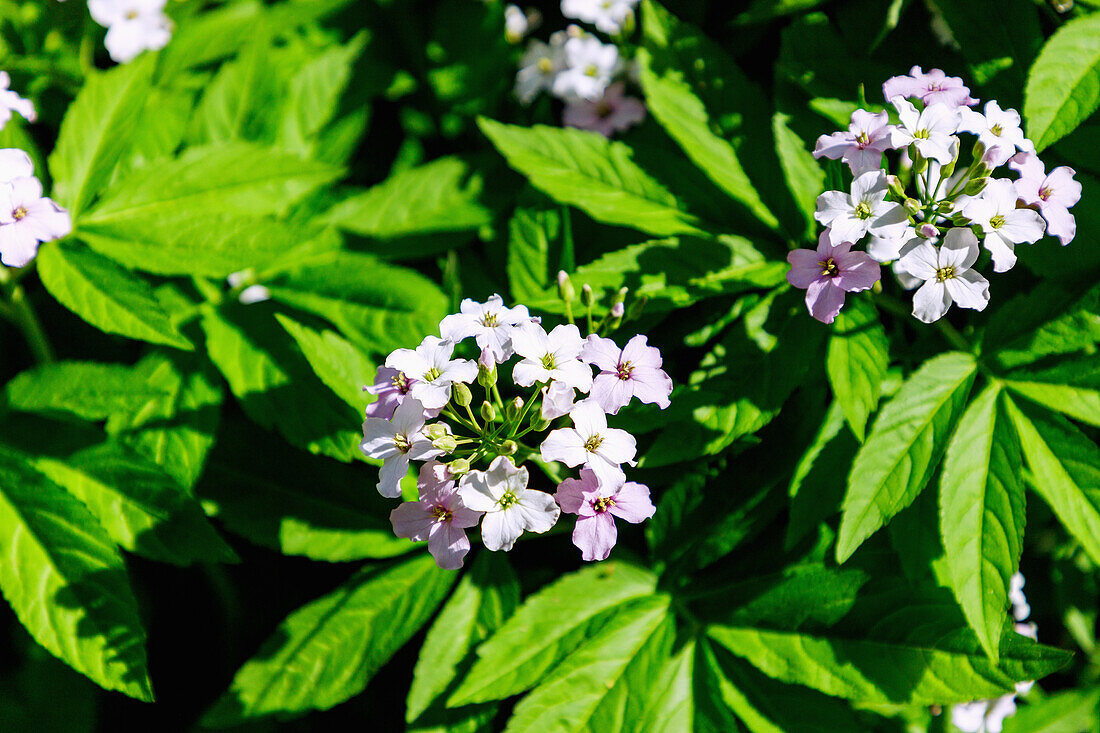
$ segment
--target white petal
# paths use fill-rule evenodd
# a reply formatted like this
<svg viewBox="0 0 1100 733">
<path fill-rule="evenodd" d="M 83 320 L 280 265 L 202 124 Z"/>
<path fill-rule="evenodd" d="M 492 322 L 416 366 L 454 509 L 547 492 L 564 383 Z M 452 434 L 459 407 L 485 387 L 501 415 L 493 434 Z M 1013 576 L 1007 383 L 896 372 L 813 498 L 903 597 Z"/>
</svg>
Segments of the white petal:
<svg viewBox="0 0 1100 733">
<path fill-rule="evenodd" d="M 933 279 L 928 281 L 915 293 L 913 303 L 913 316 L 926 323 L 931 323 L 943 317 L 949 308 L 952 301 L 944 285 Z"/>
</svg>

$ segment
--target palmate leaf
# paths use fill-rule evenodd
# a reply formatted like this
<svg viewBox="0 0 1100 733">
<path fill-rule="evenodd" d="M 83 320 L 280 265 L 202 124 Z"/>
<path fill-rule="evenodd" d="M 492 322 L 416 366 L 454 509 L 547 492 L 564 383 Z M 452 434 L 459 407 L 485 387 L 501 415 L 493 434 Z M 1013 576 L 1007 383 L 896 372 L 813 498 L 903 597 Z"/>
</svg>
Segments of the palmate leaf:
<svg viewBox="0 0 1100 733">
<path fill-rule="evenodd" d="M 312 157 L 315 137 L 333 120 L 345 90 L 352 75 L 355 62 L 363 52 L 368 36 L 362 31 L 344 45 L 338 45 L 323 51 L 300 66 L 290 82 L 277 140 L 281 146 Z"/>
<path fill-rule="evenodd" d="M 1015 373 L 1009 376 L 1020 378 L 1005 381 L 1009 390 L 1043 406 L 1093 426 L 1100 426 L 1100 363 L 1095 356 L 1088 356 L 1081 359 L 1068 362 L 1046 372 L 1034 373 Z"/>
<path fill-rule="evenodd" d="M 448 701 L 450 707 L 502 699 L 533 687 L 554 667 L 606 621 L 607 612 L 628 601 L 654 593 L 656 580 L 649 572 L 622 563 L 610 562 L 569 574 L 531 596 L 502 627 L 477 649 L 478 659 Z"/>
<path fill-rule="evenodd" d="M 816 233 L 818 225 L 814 217 L 817 197 L 825 190 L 825 171 L 813 156 L 804 141 L 791 129 L 789 116 L 781 112 L 775 112 L 772 123 L 773 131 L 776 141 L 776 150 L 786 183 L 794 200 L 806 223 L 804 238 L 811 241 Z"/>
<path fill-rule="evenodd" d="M 78 361 L 48 363 L 21 373 L 8 383 L 5 390 L 8 405 L 17 410 L 30 412 L 71 414 L 86 420 L 104 420 L 121 411 L 136 411 L 150 401 L 169 398 L 170 392 L 159 385 L 148 383 L 144 374 L 126 365 Z"/>
<path fill-rule="evenodd" d="M 1097 717 L 1097 709 L 1100 704 L 1100 690 L 1092 689 L 1068 690 L 1050 695 L 1039 701 L 1030 701 L 1004 722 L 1003 733 L 1078 733 L 1082 731 L 1094 730 Z"/>
<path fill-rule="evenodd" d="M 837 316 L 829 342 L 826 365 L 831 387 L 852 430 L 860 441 L 864 441 L 867 419 L 876 408 L 881 394 L 881 388 L 889 363 L 889 342 L 874 306 L 865 299 L 858 299 Z"/>
<path fill-rule="evenodd" d="M 1027 81 L 1024 111 L 1028 136 L 1033 140 L 1039 152 L 1071 132 L 1095 111 L 1100 103 L 1100 17 L 1087 15 L 1069 21 L 1048 39 L 1031 69 Z"/>
<path fill-rule="evenodd" d="M 358 411 L 362 411 L 372 398 L 362 387 L 373 383 L 376 366 L 352 344 L 335 332 L 327 330 L 318 332 L 282 314 L 277 314 L 278 321 L 295 340 L 316 375 L 338 396 Z"/>
<path fill-rule="evenodd" d="M 934 473 L 952 430 L 966 403 L 977 367 L 971 355 L 953 351 L 929 360 L 903 384 L 900 390 L 881 411 L 867 440 L 857 455 L 849 476 L 836 552 L 839 563 L 846 561 L 862 542 L 913 501 Z"/>
<path fill-rule="evenodd" d="M 38 271 L 45 287 L 61 304 L 92 325 L 104 332 L 187 350 L 193 349 L 193 345 L 177 330 L 158 301 L 148 283 L 118 266 L 108 259 L 72 242 L 62 241 L 40 249 L 37 258 Z"/>
<path fill-rule="evenodd" d="M 484 118 L 479 120 L 480 127 L 512 167 L 527 177 L 534 186 L 560 202 L 576 206 L 600 222 L 629 227 L 658 236 L 701 233 L 700 223 L 668 189 L 632 160 L 633 151 L 622 142 L 613 142 L 594 132 L 538 125 L 531 127 L 507 125 Z"/>
<path fill-rule="evenodd" d="M 40 644 L 99 685 L 149 702 L 154 698 L 146 666 L 145 635 L 121 555 L 87 507 L 33 468 L 22 456 L 0 448 L 0 545 L 5 559 L 0 565 L 0 589 L 25 627 Z"/>
<path fill-rule="evenodd" d="M 668 657 L 676 626 L 668 612 L 670 598 L 662 593 L 629 602 L 621 606 L 600 632 L 587 640 L 541 680 L 539 685 L 518 703 L 505 729 L 507 733 L 540 733 L 549 727 L 562 731 L 614 731 L 635 729 L 640 722 L 651 693 L 651 684 Z"/>
<path fill-rule="evenodd" d="M 976 398 L 963 415 L 947 450 L 940 482 L 940 529 L 953 591 L 985 651 L 995 663 L 998 659 L 999 643 L 1007 616 L 1008 592 L 1011 578 L 1019 566 L 1026 517 L 1024 488 L 1018 470 L 1022 459 L 1019 443 L 1009 418 L 1001 404 L 1001 387 L 991 384 Z"/>
<path fill-rule="evenodd" d="M 517 208 L 509 222 L 508 258 L 506 268 L 511 296 L 518 301 L 529 303 L 545 298 L 551 282 L 551 250 L 564 236 L 562 216 L 560 209 Z"/>
<path fill-rule="evenodd" d="M 376 672 L 416 633 L 440 604 L 456 578 L 456 573 L 440 570 L 430 556 L 423 554 L 389 566 L 364 568 L 334 592 L 308 604 L 290 614 L 250 661 L 238 671 L 228 692 L 202 717 L 203 726 L 229 727 L 254 718 L 274 715 L 284 719 L 311 710 L 326 710 L 361 692 Z"/>
</svg>

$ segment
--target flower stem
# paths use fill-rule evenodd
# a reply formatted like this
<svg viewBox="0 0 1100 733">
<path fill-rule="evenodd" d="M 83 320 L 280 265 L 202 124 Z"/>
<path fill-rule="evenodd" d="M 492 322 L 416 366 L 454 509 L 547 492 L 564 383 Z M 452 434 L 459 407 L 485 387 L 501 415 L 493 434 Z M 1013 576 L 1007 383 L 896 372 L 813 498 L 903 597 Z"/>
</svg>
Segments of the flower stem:
<svg viewBox="0 0 1100 733">
<path fill-rule="evenodd" d="M 27 300 L 23 288 L 17 284 L 5 294 L 9 304 L 3 306 L 0 310 L 0 315 L 11 321 L 22 333 L 36 361 L 41 364 L 50 363 L 55 360 L 54 352 L 47 336 L 33 308 Z"/>
</svg>

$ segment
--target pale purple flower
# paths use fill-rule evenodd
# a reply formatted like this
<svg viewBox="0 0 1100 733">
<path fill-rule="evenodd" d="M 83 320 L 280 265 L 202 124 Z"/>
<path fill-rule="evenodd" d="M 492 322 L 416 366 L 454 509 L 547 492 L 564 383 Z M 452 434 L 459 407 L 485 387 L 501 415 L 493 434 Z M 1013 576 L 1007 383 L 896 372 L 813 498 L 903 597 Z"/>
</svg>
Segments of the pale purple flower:
<svg viewBox="0 0 1100 733">
<path fill-rule="evenodd" d="M 404 373 L 399 370 L 383 366 L 377 370 L 375 380 L 373 384 L 364 388 L 368 393 L 376 396 L 376 400 L 366 407 L 366 416 L 387 419 L 392 418 L 395 411 L 409 393 L 413 382 Z"/>
<path fill-rule="evenodd" d="M 9 74 L 4 71 L 0 71 L 0 130 L 11 120 L 14 111 L 18 113 L 28 121 L 33 123 L 36 119 L 36 113 L 34 105 L 31 101 L 20 96 L 9 89 L 11 80 Z"/>
<path fill-rule="evenodd" d="M 898 148 L 914 145 L 923 157 L 947 165 L 953 161 L 958 150 L 958 140 L 953 134 L 958 130 L 959 120 L 958 110 L 941 103 L 932 104 L 919 112 L 911 102 L 896 97 L 891 101 L 897 110 L 901 125 L 894 127 L 891 133 L 893 145 Z"/>
<path fill-rule="evenodd" d="M 1042 162 L 1035 154 L 1017 153 L 1009 162 L 1010 167 L 1020 173 L 1020 178 L 1013 183 L 1019 200 L 1029 206 L 1037 206 L 1040 213 L 1047 223 L 1047 233 L 1058 238 L 1064 246 L 1072 241 L 1076 233 L 1075 217 L 1067 211 L 1081 199 L 1082 185 L 1073 179 L 1075 170 L 1066 166 L 1055 167 L 1048 175 Z"/>
<path fill-rule="evenodd" d="M 563 70 L 565 64 L 564 47 L 567 37 L 562 31 L 552 35 L 549 44 L 536 39 L 532 39 L 520 63 L 521 67 L 516 76 L 515 93 L 522 105 L 529 105 L 541 90 L 550 91 L 558 74 Z"/>
<path fill-rule="evenodd" d="M 610 485 L 600 483 L 594 472 L 588 469 L 581 469 L 579 479 L 566 479 L 558 487 L 555 497 L 563 512 L 579 515 L 571 538 L 576 546 L 582 550 L 582 559 L 586 561 L 601 561 L 607 559 L 617 540 L 617 529 L 614 517 L 637 524 L 653 516 L 656 510 L 650 498 L 650 490 L 645 486 L 634 482 L 618 483 Z"/>
<path fill-rule="evenodd" d="M 1013 109 L 1002 110 L 994 99 L 986 103 L 984 114 L 964 107 L 959 110 L 959 130 L 975 134 L 987 151 L 982 160 L 992 168 L 1001 166 L 1019 150 L 1033 153 L 1035 149 L 1033 143 L 1025 137 L 1021 127 L 1021 119 L 1019 113 Z"/>
<path fill-rule="evenodd" d="M 1005 272 L 1016 264 L 1017 258 L 1014 252 L 1015 244 L 1036 242 L 1044 235 L 1045 222 L 1038 212 L 1031 209 L 1016 207 L 1018 196 L 1013 183 L 1006 179 L 990 179 L 979 196 L 969 199 L 961 209 L 961 213 L 973 223 L 979 225 L 985 234 L 983 242 L 986 249 L 991 253 L 995 272 Z"/>
<path fill-rule="evenodd" d="M 791 267 L 787 274 L 788 281 L 794 287 L 807 290 L 806 303 L 810 314 L 816 319 L 824 323 L 832 323 L 843 306 L 847 292 L 858 292 L 871 288 L 881 277 L 879 265 L 865 252 L 851 251 L 852 243 L 831 244 L 828 229 L 819 237 L 819 244 L 817 250 L 801 249 L 790 252 L 787 257 Z"/>
<path fill-rule="evenodd" d="M 948 77 L 941 69 L 932 69 L 925 74 L 920 66 L 912 66 L 909 76 L 895 76 L 883 83 L 884 98 L 889 102 L 896 97 L 919 98 L 927 107 L 940 102 L 952 108 L 977 104 L 977 100 L 969 97 L 969 90 L 958 77 Z"/>
<path fill-rule="evenodd" d="M 62 238 L 72 232 L 72 223 L 69 214 L 50 199 L 43 196 L 41 183 L 35 177 L 22 177 L 0 184 L 0 262 L 9 267 L 24 267 L 34 258 L 40 243 Z"/>
<path fill-rule="evenodd" d="M 91 16 L 98 24 L 108 28 L 104 43 L 113 61 L 126 64 L 145 51 L 158 50 L 166 46 L 171 37 L 172 25 L 164 10 L 167 0 L 89 0 L 88 5 Z"/>
<path fill-rule="evenodd" d="M 486 471 L 472 471 L 463 476 L 459 484 L 458 493 L 466 507 L 473 511 L 485 512 L 481 527 L 483 545 L 490 550 L 510 550 L 525 530 L 543 534 L 555 524 L 561 512 L 551 495 L 527 488 L 529 477 L 527 468 L 517 468 L 509 457 L 498 456 Z"/>
<path fill-rule="evenodd" d="M 481 363 L 487 366 L 502 363 L 513 355 L 511 335 L 518 324 L 532 321 L 526 306 L 520 305 L 510 308 L 504 306 L 502 296 L 494 294 L 483 304 L 470 299 L 463 299 L 459 313 L 446 316 L 440 323 L 440 332 L 443 340 L 457 343 L 472 336 L 482 351 Z"/>
<path fill-rule="evenodd" d="M 646 113 L 645 105 L 638 99 L 624 95 L 624 86 L 621 82 L 610 85 L 600 100 L 592 101 L 581 98 L 571 98 L 566 100 L 563 116 L 563 125 L 597 132 L 609 138 L 615 133 L 624 131 L 644 120 Z"/>
<path fill-rule="evenodd" d="M 615 45 L 601 43 L 599 39 L 592 36 L 569 38 L 564 46 L 565 67 L 555 78 L 551 87 L 554 95 L 564 99 L 575 97 L 591 100 L 596 100 L 602 97 L 619 65 L 619 52 Z"/>
<path fill-rule="evenodd" d="M 611 35 L 619 33 L 627 19 L 631 15 L 638 0 L 561 0 L 561 11 L 563 16 L 592 24 L 601 32 Z"/>
<path fill-rule="evenodd" d="M 368 417 L 363 424 L 364 437 L 360 444 L 360 450 L 368 457 L 382 460 L 377 489 L 382 496 L 390 498 L 401 497 L 400 481 L 408 471 L 410 460 L 424 461 L 442 455 L 443 451 L 434 447 L 425 430 L 424 406 L 416 399 L 408 396 L 397 408 L 391 420 L 380 418 Z"/>
<path fill-rule="evenodd" d="M 817 210 L 814 217 L 825 227 L 833 243 L 850 242 L 854 243 L 867 234 L 884 238 L 899 237 L 909 225 L 908 215 L 900 204 L 886 201 L 888 189 L 885 173 L 881 170 L 872 170 L 862 173 L 853 180 L 850 195 L 840 191 L 826 191 L 817 198 Z"/>
<path fill-rule="evenodd" d="M 661 369 L 662 359 L 659 349 L 647 345 L 647 338 L 643 335 L 635 335 L 621 350 L 613 340 L 593 334 L 589 336 L 581 353 L 582 360 L 597 367 L 600 371 L 594 378 L 590 397 L 608 414 L 614 415 L 634 397 L 643 403 L 656 404 L 662 409 L 668 408 L 670 402 L 669 397 L 673 388 L 672 379 Z"/>
<path fill-rule="evenodd" d="M 456 483 L 444 464 L 432 460 L 422 466 L 418 479 L 419 501 L 403 503 L 391 512 L 390 518 L 395 534 L 416 541 L 427 541 L 429 551 L 436 561 L 438 566 L 444 569 L 456 569 L 462 566 L 463 559 L 470 549 L 470 543 L 464 530 L 477 525 L 483 513 L 471 510 L 464 506 L 457 492 Z"/>
<path fill-rule="evenodd" d="M 943 245 L 938 247 L 925 240 L 918 239 L 907 245 L 898 263 L 899 269 L 925 282 L 913 297 L 913 316 L 926 323 L 931 323 L 944 316 L 953 302 L 962 307 L 982 311 L 989 302 L 989 282 L 972 268 L 979 255 L 977 236 L 967 227 L 957 227 L 948 231 L 943 240 Z"/>
<path fill-rule="evenodd" d="M 545 383 L 559 381 L 586 393 L 592 386 L 591 368 L 578 359 L 584 342 L 576 325 L 566 324 L 557 326 L 548 334 L 539 324 L 525 322 L 512 333 L 512 345 L 515 353 L 524 358 L 513 368 L 513 378 L 517 385 L 528 387 L 538 382 Z"/>
<path fill-rule="evenodd" d="M 412 380 L 409 394 L 421 402 L 426 410 L 442 409 L 450 401 L 453 383 L 469 383 L 477 379 L 478 369 L 476 362 L 464 359 L 451 359 L 455 344 L 429 335 L 416 349 L 398 349 L 391 353 L 385 362 L 385 366 L 401 371 Z"/>
<path fill-rule="evenodd" d="M 540 447 L 541 457 L 547 461 L 559 461 L 570 467 L 583 465 L 591 469 L 603 484 L 612 484 L 626 480 L 620 465 L 624 463 L 635 465 L 634 458 L 637 450 L 635 438 L 626 431 L 607 427 L 606 415 L 596 402 L 590 399 L 577 404 L 569 415 L 575 427 L 557 429 L 550 433 Z"/>
<path fill-rule="evenodd" d="M 848 164 L 853 174 L 857 176 L 865 171 L 879 168 L 883 152 L 894 147 L 891 141 L 892 126 L 888 124 L 888 112 L 873 114 L 861 108 L 852 113 L 848 132 L 839 132 L 819 137 L 813 154 L 815 158 L 841 159 Z"/>
<path fill-rule="evenodd" d="M 575 403 L 575 389 L 562 381 L 554 381 L 543 391 L 543 400 L 541 410 L 541 416 L 546 420 L 553 420 L 568 414 L 572 411 Z"/>
<path fill-rule="evenodd" d="M 0 149 L 0 183 L 10 182 L 16 179 L 34 177 L 34 166 L 30 157 L 25 151 L 15 148 Z"/>
</svg>

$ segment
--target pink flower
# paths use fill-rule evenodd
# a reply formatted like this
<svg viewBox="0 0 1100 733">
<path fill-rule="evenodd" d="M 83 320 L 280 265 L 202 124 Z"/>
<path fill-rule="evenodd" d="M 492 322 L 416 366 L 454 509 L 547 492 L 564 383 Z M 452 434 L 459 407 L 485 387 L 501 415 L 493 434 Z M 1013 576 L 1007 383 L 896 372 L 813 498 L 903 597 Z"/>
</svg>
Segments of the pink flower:
<svg viewBox="0 0 1100 733">
<path fill-rule="evenodd" d="M 434 447 L 425 430 L 424 407 L 417 399 L 409 397 L 398 406 L 391 420 L 368 416 L 363 425 L 364 436 L 359 449 L 368 457 L 382 460 L 377 489 L 382 496 L 389 498 L 401 497 L 400 481 L 406 474 L 411 460 L 424 461 L 441 455 L 443 451 Z"/>
<path fill-rule="evenodd" d="M 23 267 L 33 259 L 40 243 L 62 238 L 71 232 L 72 224 L 68 213 L 50 199 L 43 197 L 41 183 L 34 177 L 22 177 L 0 185 L 0 262 L 10 267 Z"/>
<path fill-rule="evenodd" d="M 483 513 L 465 508 L 457 492 L 456 483 L 445 465 L 433 460 L 423 465 L 419 474 L 419 501 L 403 503 L 391 512 L 390 519 L 396 535 L 416 541 L 427 540 L 429 551 L 442 569 L 456 569 L 462 566 L 464 557 L 470 549 L 470 543 L 464 530 L 477 525 Z"/>
<path fill-rule="evenodd" d="M 582 558 L 586 561 L 601 561 L 607 558 L 617 539 L 617 528 L 613 517 L 618 517 L 632 523 L 639 523 L 653 516 L 656 510 L 650 499 L 650 492 L 646 486 L 633 482 L 619 483 L 609 486 L 601 485 L 593 471 L 582 468 L 579 479 L 566 479 L 559 485 L 555 498 L 564 512 L 579 515 L 572 537 L 575 545 L 582 550 Z"/>
<path fill-rule="evenodd" d="M 662 359 L 659 349 L 647 345 L 647 338 L 643 335 L 635 335 L 621 350 L 613 340 L 593 334 L 589 336 L 581 353 L 581 359 L 600 369 L 593 382 L 591 396 L 607 414 L 615 414 L 635 396 L 643 403 L 656 404 L 663 410 L 670 405 L 669 396 L 673 388 L 671 377 L 661 369 Z"/>
<path fill-rule="evenodd" d="M 591 469 L 604 485 L 625 481 L 625 475 L 620 467 L 623 462 L 635 465 L 636 439 L 624 430 L 608 428 L 605 414 L 596 402 L 589 399 L 578 404 L 569 415 L 575 428 L 562 428 L 551 432 L 542 444 L 540 450 L 543 459 L 547 461 L 559 461 L 571 467 L 582 465 Z"/>
<path fill-rule="evenodd" d="M 815 158 L 842 159 L 848 164 L 853 174 L 857 176 L 864 171 L 880 168 L 882 152 L 894 147 L 891 141 L 892 126 L 888 124 L 888 113 L 884 111 L 875 115 L 860 108 L 852 113 L 848 132 L 839 132 L 819 137 L 813 154 Z"/>
<path fill-rule="evenodd" d="M 1036 206 L 1048 225 L 1047 232 L 1056 237 L 1065 245 L 1072 241 L 1076 232 L 1075 217 L 1067 211 L 1081 199 L 1082 185 L 1073 179 L 1075 170 L 1066 166 L 1057 167 L 1047 175 L 1043 164 L 1036 155 L 1024 152 L 1015 155 L 1009 162 L 1009 166 L 1021 174 L 1014 184 L 1019 199 L 1029 206 Z"/>
<path fill-rule="evenodd" d="M 879 265 L 865 252 L 851 252 L 851 243 L 830 244 L 828 229 L 820 236 L 818 250 L 802 249 L 792 251 L 788 256 L 788 261 L 792 266 L 786 277 L 793 287 L 807 289 L 806 304 L 812 316 L 823 323 L 832 323 L 844 304 L 846 292 L 858 292 L 871 288 L 881 277 Z"/>
<path fill-rule="evenodd" d="M 645 105 L 638 99 L 624 95 L 624 84 L 616 82 L 608 87 L 601 100 L 595 101 L 579 98 L 567 98 L 563 114 L 563 125 L 597 132 L 606 137 L 610 137 L 615 133 L 624 131 L 644 120 L 646 113 Z"/>
<path fill-rule="evenodd" d="M 913 66 L 909 76 L 895 76 L 883 83 L 883 93 L 887 102 L 892 101 L 895 97 L 920 98 L 926 106 L 942 102 L 950 107 L 971 106 L 976 105 L 978 100 L 969 97 L 969 90 L 958 77 L 948 77 L 941 69 L 932 69 L 926 75 L 920 66 Z"/>
<path fill-rule="evenodd" d="M 410 391 L 412 380 L 408 379 L 402 371 L 385 366 L 378 368 L 374 384 L 364 388 L 369 393 L 377 397 L 376 401 L 366 407 L 366 416 L 375 418 L 388 419 L 392 418 L 395 411 Z"/>
</svg>

